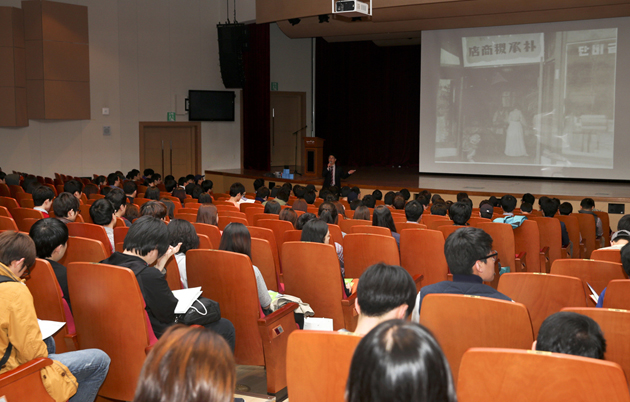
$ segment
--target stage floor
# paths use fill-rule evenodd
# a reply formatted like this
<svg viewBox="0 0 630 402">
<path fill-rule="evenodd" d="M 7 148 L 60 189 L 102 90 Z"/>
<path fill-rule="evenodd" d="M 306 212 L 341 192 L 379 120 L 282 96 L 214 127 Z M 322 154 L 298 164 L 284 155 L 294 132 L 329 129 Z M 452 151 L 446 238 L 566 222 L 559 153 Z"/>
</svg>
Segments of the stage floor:
<svg viewBox="0 0 630 402">
<path fill-rule="evenodd" d="M 401 168 L 361 167 L 342 184 L 368 189 L 393 190 L 399 190 L 406 187 L 412 193 L 427 189 L 434 193 L 439 192 L 450 194 L 462 191 L 472 195 L 498 195 L 511 194 L 519 197 L 526 193 L 531 193 L 538 197 L 543 195 L 573 200 L 590 197 L 597 201 L 616 202 L 630 202 L 630 181 L 626 182 L 594 180 L 572 180 L 552 178 L 540 178 L 458 175 L 424 174 L 418 173 L 417 168 Z M 322 184 L 323 178 L 310 178 L 296 175 L 295 180 L 278 179 L 266 176 L 270 172 L 241 169 L 228 169 L 207 171 L 208 173 L 239 177 L 256 178 L 262 178 L 267 181 Z M 281 171 L 279 167 L 272 168 L 272 172 Z"/>
</svg>

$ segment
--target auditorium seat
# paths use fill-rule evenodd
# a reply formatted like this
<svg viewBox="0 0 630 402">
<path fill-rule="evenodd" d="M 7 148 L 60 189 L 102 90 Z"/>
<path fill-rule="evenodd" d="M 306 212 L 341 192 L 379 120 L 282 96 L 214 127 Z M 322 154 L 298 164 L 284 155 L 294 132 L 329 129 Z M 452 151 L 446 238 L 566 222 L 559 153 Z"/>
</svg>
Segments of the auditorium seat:
<svg viewBox="0 0 630 402">
<path fill-rule="evenodd" d="M 602 222 L 604 245 L 606 247 L 610 245 L 611 238 L 610 234 L 610 224 L 609 215 L 607 212 L 603 211 L 593 211 L 600 219 Z"/>
<path fill-rule="evenodd" d="M 257 214 L 263 214 L 264 212 L 264 208 L 260 204 L 242 203 L 241 206 L 241 211 L 245 211 L 244 212 L 248 221 L 248 226 L 252 226 L 254 225 L 254 221 L 253 216 Z M 247 205 L 250 207 L 243 208 L 243 205 Z"/>
<path fill-rule="evenodd" d="M 20 231 L 28 232 L 32 223 L 29 224 L 23 220 L 29 218 L 38 220 L 45 218 L 41 211 L 33 209 L 27 208 L 15 208 L 10 211 L 14 220 Z"/>
<path fill-rule="evenodd" d="M 247 217 L 245 213 L 235 211 L 231 210 L 220 210 L 222 211 L 218 211 L 219 218 L 220 217 L 238 217 L 243 219 L 247 219 Z"/>
<path fill-rule="evenodd" d="M 611 280 L 608 284 L 605 295 L 603 305 L 604 308 L 609 308 L 630 310 L 630 280 L 624 279 L 622 280 Z"/>
<path fill-rule="evenodd" d="M 7 208 L 10 213 L 13 209 L 18 208 L 20 207 L 16 200 L 12 197 L 8 197 L 0 196 L 0 206 Z"/>
<path fill-rule="evenodd" d="M 367 234 L 376 234 L 386 236 L 392 236 L 391 231 L 389 228 L 377 226 L 367 225 L 356 225 L 351 228 L 351 233 L 356 234 L 356 233 Z"/>
<path fill-rule="evenodd" d="M 444 226 L 450 226 L 454 225 L 453 221 L 446 219 L 448 220 L 435 220 L 427 223 L 427 228 L 431 230 L 439 230 L 439 227 Z"/>
<path fill-rule="evenodd" d="M 228 216 L 219 216 L 218 227 L 221 231 L 225 230 L 225 227 L 231 223 L 240 223 L 247 227 L 248 223 L 248 222 L 245 218 Z"/>
<path fill-rule="evenodd" d="M 198 235 L 200 234 L 207 235 L 214 249 L 218 249 L 221 239 L 221 233 L 218 227 L 213 225 L 203 223 L 199 223 L 193 222 L 193 224 Z"/>
<path fill-rule="evenodd" d="M 330 236 L 331 236 L 331 241 L 338 243 L 342 246 L 343 246 L 344 242 L 343 238 L 344 239 L 342 231 L 339 225 L 333 224 L 328 224 Z M 339 220 L 343 219 L 340 216 Z"/>
<path fill-rule="evenodd" d="M 535 337 L 537 337 L 538 331 L 542 323 L 548 316 L 557 312 L 566 307 L 586 307 L 586 300 L 582 283 L 578 278 L 567 276 L 533 273 L 508 273 L 501 275 L 497 290 L 517 302 L 524 304 L 529 312 Z"/>
<path fill-rule="evenodd" d="M 594 217 L 590 214 L 572 213 L 571 215 L 577 217 L 581 235 L 585 249 L 585 253 L 581 258 L 589 259 L 591 258 L 591 254 L 595 249 L 599 248 L 597 243 L 596 234 L 596 229 Z"/>
<path fill-rule="evenodd" d="M 483 230 L 491 236 L 493 241 L 492 248 L 498 252 L 498 261 L 502 267 L 509 267 L 510 272 L 522 272 L 524 269 L 526 255 L 524 253 L 516 256 L 515 249 L 514 233 L 511 224 L 493 222 L 489 223 L 481 223 L 476 226 Z M 493 281 L 489 285 L 496 289 L 498 284 L 499 277 L 498 264 L 494 264 L 497 268 Z"/>
<path fill-rule="evenodd" d="M 177 213 L 188 214 L 192 214 L 197 215 L 198 211 L 198 209 L 192 208 L 180 208 L 177 212 Z"/>
<path fill-rule="evenodd" d="M 400 243 L 401 266 L 409 272 L 412 277 L 419 274 L 423 275 L 423 279 L 421 283 L 421 287 L 447 280 L 448 268 L 444 253 L 444 239 L 443 234 L 439 231 L 424 229 L 405 229 L 401 232 Z"/>
<path fill-rule="evenodd" d="M 255 209 L 259 209 L 263 210 L 261 213 L 264 211 L 264 208 L 260 203 L 246 203 L 244 202 L 239 204 L 239 208 L 241 212 L 246 213 L 247 213 L 247 210 L 251 208 Z"/>
<path fill-rule="evenodd" d="M 547 272 L 546 265 L 548 249 L 546 247 L 542 250 L 540 243 L 540 237 L 538 223 L 532 220 L 526 220 L 518 227 L 513 230 L 516 254 L 526 253 L 527 259 L 527 272 Z"/>
<path fill-rule="evenodd" d="M 67 244 L 67 248 L 63 258 L 58 262 L 67 267 L 67 264 L 74 262 L 99 262 L 109 257 L 108 248 L 110 244 L 108 241 L 107 246 L 103 245 L 102 241 L 96 240 L 90 238 L 75 236 L 69 236 Z"/>
<path fill-rule="evenodd" d="M 199 244 L 198 248 L 201 249 L 209 249 L 207 250 L 219 248 L 215 247 L 207 235 L 201 234 L 197 234 L 197 235 L 199 239 Z"/>
<path fill-rule="evenodd" d="M 165 266 L 166 272 L 165 277 L 167 281 L 168 285 L 171 290 L 179 290 L 183 288 L 179 269 L 175 256 L 171 256 L 167 262 Z"/>
<path fill-rule="evenodd" d="M 300 230 L 289 230 L 284 232 L 283 237 L 283 244 L 284 242 L 293 241 L 301 241 L 301 237 L 302 231 Z"/>
<path fill-rule="evenodd" d="M 29 233 L 32 226 L 40 219 L 30 218 L 25 218 L 23 219 L 22 220 L 22 226 L 20 229 L 21 231 Z"/>
<path fill-rule="evenodd" d="M 93 221 L 90 214 L 89 215 L 89 210 L 91 206 L 91 203 L 80 204 L 80 214 L 82 217 L 84 221 L 84 223 L 93 223 Z M 93 199 L 90 201 L 94 201 Z"/>
<path fill-rule="evenodd" d="M 457 230 L 466 226 L 455 225 L 451 223 L 448 225 L 442 225 L 438 226 L 435 230 L 441 231 L 443 235 L 445 240 L 453 233 Z"/>
<path fill-rule="evenodd" d="M 274 233 L 271 229 L 254 226 L 248 226 L 248 229 L 252 238 L 258 238 L 267 240 L 269 242 L 276 266 L 276 270 L 281 273 L 282 271 L 280 259 L 280 255 L 276 242 Z"/>
<path fill-rule="evenodd" d="M 556 402 L 561 401 L 613 401 L 626 402 L 630 401 L 626 379 L 620 366 L 615 363 L 580 356 L 524 350 L 483 348 L 472 348 L 464 354 L 457 384 L 457 396 L 459 402 L 516 401 Z"/>
<path fill-rule="evenodd" d="M 373 222 L 365 220 L 345 219 L 347 220 L 340 220 L 338 223 L 342 232 L 347 233 L 345 234 L 352 233 L 352 229 L 351 228 L 356 225 L 360 225 L 371 226 Z"/>
<path fill-rule="evenodd" d="M 280 255 L 282 244 L 284 241 L 283 235 L 285 231 L 291 230 L 295 229 L 292 223 L 288 221 L 276 219 L 259 219 L 256 226 L 260 227 L 267 228 L 273 231 L 276 242 L 276 246 Z"/>
<path fill-rule="evenodd" d="M 380 262 L 390 265 L 400 265 L 400 256 L 398 247 L 394 238 L 390 234 L 386 235 L 366 233 L 353 233 L 345 236 L 344 241 L 344 265 L 346 278 L 359 278 L 367 268 Z M 359 226 L 360 229 L 366 226 Z M 388 230 L 390 229 L 382 228 Z"/>
<path fill-rule="evenodd" d="M 258 214 L 255 214 L 252 216 L 253 220 L 253 225 L 251 226 L 259 226 L 258 222 L 259 220 L 268 219 L 279 220 L 279 215 L 277 214 L 271 214 L 262 213 Z"/>
<path fill-rule="evenodd" d="M 620 249 L 596 249 L 591 254 L 591 259 L 601 261 L 606 261 L 610 262 L 621 263 Z"/>
<path fill-rule="evenodd" d="M 474 216 L 470 218 L 469 218 L 468 222 L 470 226 L 477 227 L 477 224 L 482 223 L 488 223 L 492 222 L 492 220 L 487 218 L 483 218 L 478 216 Z"/>
<path fill-rule="evenodd" d="M 228 203 L 222 204 L 220 203 L 216 205 L 217 210 L 219 213 L 228 211 L 235 212 L 240 212 L 240 209 L 232 203 L 230 202 L 226 202 Z"/>
<path fill-rule="evenodd" d="M 440 215 L 432 215 L 424 213 L 423 213 L 421 217 L 421 219 L 420 223 L 427 225 L 428 228 L 430 226 L 428 225 L 432 222 L 439 220 L 441 221 L 450 220 L 449 217 Z"/>
<path fill-rule="evenodd" d="M 395 225 L 397 233 L 401 233 L 403 229 L 427 229 L 427 226 L 423 224 L 408 222 L 404 221 L 406 222 L 395 222 Z"/>
<path fill-rule="evenodd" d="M 183 213 L 179 212 L 174 214 L 174 218 L 177 219 L 185 220 L 191 223 L 192 223 L 196 222 L 197 216 L 197 214 L 195 214 Z"/>
<path fill-rule="evenodd" d="M 8 185 L 4 184 L 5 183 L 0 183 L 0 197 L 11 197 L 11 193 L 9 188 Z"/>
<path fill-rule="evenodd" d="M 423 298 L 420 315 L 420 323 L 428 328 L 434 335 L 441 346 L 450 365 L 455 383 L 457 383 L 457 375 L 462 357 L 465 351 L 472 347 L 486 347 L 526 349 L 530 349 L 534 339 L 530 318 L 526 306 L 520 303 L 475 296 L 450 294 L 430 294 Z"/>
<path fill-rule="evenodd" d="M 119 243 L 120 242 L 124 243 L 124 240 L 129 230 L 129 227 L 125 226 L 123 227 L 115 227 L 114 230 L 114 237 L 115 243 Z"/>
<path fill-rule="evenodd" d="M 54 400 L 48 393 L 42 381 L 41 370 L 45 367 L 53 364 L 53 360 L 46 358 L 36 358 L 0 375 L 0 395 L 6 402 L 17 401 L 25 401 L 54 402 Z"/>
<path fill-rule="evenodd" d="M 276 266 L 271 249 L 271 246 L 267 240 L 258 238 L 251 238 L 251 248 L 252 264 L 258 267 L 264 279 L 268 289 L 278 292 L 279 284 L 279 279 L 280 273 Z"/>
<path fill-rule="evenodd" d="M 16 232 L 20 230 L 15 222 L 12 218 L 4 216 L 0 216 L 0 230 L 11 230 L 16 231 Z"/>
<path fill-rule="evenodd" d="M 534 221 L 538 224 L 540 239 L 540 244 L 541 248 L 548 247 L 548 273 L 549 269 L 553 264 L 555 260 L 563 258 L 564 259 L 568 258 L 568 248 L 562 248 L 562 239 L 561 226 L 558 219 L 543 217 L 531 217 L 530 219 Z"/>
<path fill-rule="evenodd" d="M 97 225 L 88 223 L 68 223 L 67 225 L 70 236 L 84 237 L 100 241 L 106 249 L 107 257 L 111 254 L 112 250 L 110 241 L 105 230 L 102 226 Z"/>
</svg>

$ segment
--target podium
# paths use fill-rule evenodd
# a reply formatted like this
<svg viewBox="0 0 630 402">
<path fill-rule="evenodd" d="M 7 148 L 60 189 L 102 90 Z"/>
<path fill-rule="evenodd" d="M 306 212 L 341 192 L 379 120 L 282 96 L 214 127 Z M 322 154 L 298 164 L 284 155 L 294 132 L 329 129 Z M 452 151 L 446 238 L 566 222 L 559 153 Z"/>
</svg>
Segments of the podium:
<svg viewBox="0 0 630 402">
<path fill-rule="evenodd" d="M 324 158 L 323 151 L 324 139 L 316 137 L 304 137 L 304 153 L 303 157 L 304 165 L 304 172 L 303 176 L 314 177 L 320 177 L 321 173 L 323 170 L 323 162 Z"/>
</svg>

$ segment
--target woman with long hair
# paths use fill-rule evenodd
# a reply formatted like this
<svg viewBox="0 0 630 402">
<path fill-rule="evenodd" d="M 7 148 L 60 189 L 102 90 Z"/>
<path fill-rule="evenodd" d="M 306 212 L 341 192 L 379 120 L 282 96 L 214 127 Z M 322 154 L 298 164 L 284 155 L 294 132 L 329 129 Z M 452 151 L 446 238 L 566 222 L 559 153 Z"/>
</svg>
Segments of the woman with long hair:
<svg viewBox="0 0 630 402">
<path fill-rule="evenodd" d="M 199 238 L 193 225 L 188 221 L 180 219 L 173 219 L 168 226 L 169 244 L 174 247 L 181 243 L 180 250 L 173 256 L 175 257 L 180 275 L 180 280 L 184 288 L 188 288 L 186 266 L 186 251 L 193 249 L 197 249 L 199 246 Z"/>
<path fill-rule="evenodd" d="M 219 220 L 217 208 L 212 203 L 207 205 L 203 205 L 199 207 L 197 214 L 196 223 L 203 223 L 212 225 L 217 226 Z"/>
<path fill-rule="evenodd" d="M 333 241 L 329 231 L 328 225 L 324 220 L 318 219 L 312 219 L 305 223 L 302 229 L 301 241 L 306 242 L 313 242 L 334 245 L 339 261 L 341 274 L 344 279 L 345 277 L 344 263 L 343 256 L 343 248 L 340 244 Z M 348 287 L 344 287 L 348 296 L 350 295 Z M 328 212 L 323 213 L 328 215 Z"/>
<path fill-rule="evenodd" d="M 372 220 L 373 226 L 377 226 L 389 228 L 394 239 L 396 240 L 398 247 L 400 247 L 400 234 L 397 233 L 394 221 L 390 211 L 387 207 L 383 206 L 379 206 L 374 209 Z"/>
</svg>

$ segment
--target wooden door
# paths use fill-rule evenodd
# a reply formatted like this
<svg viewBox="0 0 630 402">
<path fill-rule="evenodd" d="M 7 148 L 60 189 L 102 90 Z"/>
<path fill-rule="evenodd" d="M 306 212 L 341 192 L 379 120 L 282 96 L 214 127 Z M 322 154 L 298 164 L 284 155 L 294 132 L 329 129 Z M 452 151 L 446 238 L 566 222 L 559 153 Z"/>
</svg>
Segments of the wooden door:
<svg viewBox="0 0 630 402">
<path fill-rule="evenodd" d="M 273 91 L 271 94 L 271 140 L 271 166 L 277 166 L 290 165 L 292 166 L 301 165 L 302 145 L 303 141 L 302 139 L 307 131 L 306 126 L 306 92 L 279 92 Z M 296 139 L 297 141 L 297 164 L 296 161 Z M 299 130 L 295 136 L 293 133 Z"/>
<path fill-rule="evenodd" d="M 140 169 L 150 168 L 164 176 L 172 174 L 176 179 L 189 174 L 201 174 L 201 124 L 197 122 L 140 122 Z"/>
</svg>

